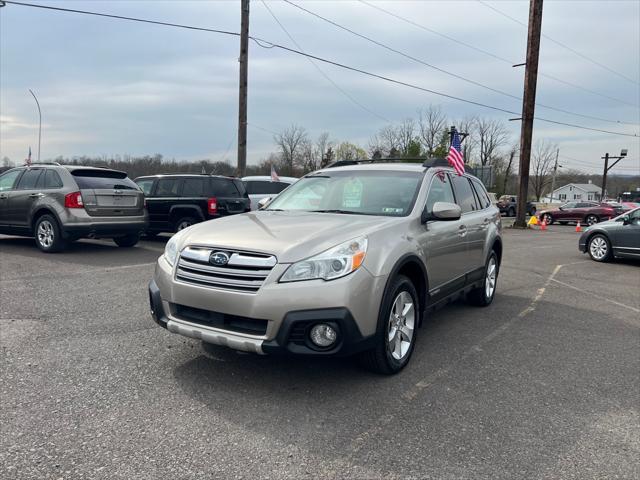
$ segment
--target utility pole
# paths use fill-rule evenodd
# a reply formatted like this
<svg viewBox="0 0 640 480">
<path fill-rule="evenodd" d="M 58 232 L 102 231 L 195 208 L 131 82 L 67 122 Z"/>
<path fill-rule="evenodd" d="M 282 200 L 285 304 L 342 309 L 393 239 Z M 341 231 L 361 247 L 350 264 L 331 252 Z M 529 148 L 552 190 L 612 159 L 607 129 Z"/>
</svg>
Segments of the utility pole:
<svg viewBox="0 0 640 480">
<path fill-rule="evenodd" d="M 529 173 L 535 104 L 541 30 L 543 5 L 543 0 L 530 0 L 528 31 L 527 54 L 525 71 L 520 150 L 519 179 L 519 185 L 516 220 L 514 226 L 521 228 L 526 228 L 525 216 L 526 212 L 526 205 L 528 193 Z"/>
<path fill-rule="evenodd" d="M 604 157 L 600 158 L 605 160 L 603 175 L 602 183 L 601 196 L 601 201 L 605 200 L 606 188 L 606 183 L 608 171 L 612 169 L 618 162 L 627 156 L 628 150 L 623 148 L 619 156 L 611 156 L 607 152 Z M 610 166 L 608 164 L 610 159 L 615 159 L 616 161 Z"/>
<path fill-rule="evenodd" d="M 552 179 L 551 191 L 550 198 L 550 203 L 553 203 L 553 195 L 555 188 L 556 176 L 558 167 L 559 167 L 558 163 L 559 151 L 559 147 L 557 150 L 554 168 Z"/>
<path fill-rule="evenodd" d="M 248 70 L 248 53 L 249 31 L 249 8 L 250 0 L 241 0 L 241 26 L 240 49 L 239 64 L 240 62 L 239 95 L 238 132 L 237 165 L 237 173 L 239 177 L 243 177 L 246 172 L 247 142 L 247 104 Z"/>
</svg>

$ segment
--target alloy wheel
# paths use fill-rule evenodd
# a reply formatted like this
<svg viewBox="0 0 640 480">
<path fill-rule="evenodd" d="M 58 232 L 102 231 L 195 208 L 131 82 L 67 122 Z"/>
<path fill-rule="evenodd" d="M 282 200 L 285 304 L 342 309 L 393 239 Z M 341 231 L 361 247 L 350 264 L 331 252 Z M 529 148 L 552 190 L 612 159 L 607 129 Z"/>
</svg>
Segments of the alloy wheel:
<svg viewBox="0 0 640 480">
<path fill-rule="evenodd" d="M 53 225 L 48 220 L 44 220 L 39 223 L 37 231 L 37 235 L 38 241 L 42 246 L 46 248 L 50 248 L 53 244 L 55 235 Z"/>
<path fill-rule="evenodd" d="M 594 215 L 588 215 L 586 219 L 586 223 L 591 226 L 592 225 L 596 225 L 594 224 L 598 223 L 598 218 Z"/>
<path fill-rule="evenodd" d="M 606 240 L 600 236 L 596 236 L 590 241 L 589 248 L 590 253 L 592 257 L 596 260 L 602 260 L 607 256 L 608 252 L 608 246 Z"/>
<path fill-rule="evenodd" d="M 396 297 L 393 303 L 388 322 L 387 341 L 388 351 L 395 360 L 402 360 L 409 352 L 414 335 L 415 321 L 416 317 L 414 303 L 410 294 L 406 291 L 401 291 Z"/>
<path fill-rule="evenodd" d="M 486 272 L 485 287 L 485 294 L 487 299 L 491 299 L 495 291 L 496 286 L 497 274 L 497 266 L 495 257 L 492 256 L 489 261 Z"/>
<path fill-rule="evenodd" d="M 191 224 L 191 223 L 187 221 L 181 221 L 177 226 L 177 231 L 180 231 L 192 225 Z"/>
</svg>

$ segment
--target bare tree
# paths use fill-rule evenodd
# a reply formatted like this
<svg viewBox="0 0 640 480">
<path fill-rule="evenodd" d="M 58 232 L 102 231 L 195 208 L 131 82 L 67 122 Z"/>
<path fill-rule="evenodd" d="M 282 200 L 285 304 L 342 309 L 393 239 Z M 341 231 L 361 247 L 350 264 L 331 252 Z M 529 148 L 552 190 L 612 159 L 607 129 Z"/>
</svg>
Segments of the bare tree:
<svg viewBox="0 0 640 480">
<path fill-rule="evenodd" d="M 515 144 L 510 148 L 508 155 L 508 159 L 506 163 L 504 174 L 502 193 L 506 194 L 508 182 L 512 171 L 513 167 L 514 160 L 519 151 L 519 145 Z"/>
<path fill-rule="evenodd" d="M 407 156 L 409 153 L 414 143 L 416 136 L 416 127 L 415 120 L 409 118 L 405 118 L 395 129 L 396 133 L 396 137 L 398 140 L 398 148 L 403 156 Z"/>
<path fill-rule="evenodd" d="M 433 156 L 435 151 L 439 147 L 443 132 L 447 131 L 447 120 L 446 116 L 439 106 L 429 106 L 418 111 L 418 125 L 420 140 L 425 149 L 428 156 Z"/>
<path fill-rule="evenodd" d="M 302 163 L 301 152 L 303 146 L 308 140 L 308 135 L 305 129 L 297 125 L 293 124 L 280 133 L 274 135 L 274 140 L 280 151 L 286 175 L 294 175 L 295 166 Z"/>
<path fill-rule="evenodd" d="M 546 189 L 551 183 L 551 174 L 554 166 L 555 158 L 555 154 L 557 146 L 543 141 L 537 142 L 532 156 L 530 181 L 536 201 L 540 201 Z"/>
<path fill-rule="evenodd" d="M 335 154 L 337 159 L 342 160 L 361 160 L 367 158 L 367 152 L 363 149 L 356 145 L 349 142 L 341 142 L 336 148 Z"/>
<path fill-rule="evenodd" d="M 498 120 L 480 117 L 475 118 L 475 131 L 479 145 L 479 158 L 481 166 L 490 165 L 498 154 L 500 148 L 507 144 L 509 140 L 509 133 L 502 122 Z"/>
<path fill-rule="evenodd" d="M 316 142 L 316 150 L 319 157 L 319 163 L 320 167 L 325 167 L 328 163 L 327 153 L 334 143 L 329 139 L 329 132 L 322 132 L 319 136 Z"/>
</svg>

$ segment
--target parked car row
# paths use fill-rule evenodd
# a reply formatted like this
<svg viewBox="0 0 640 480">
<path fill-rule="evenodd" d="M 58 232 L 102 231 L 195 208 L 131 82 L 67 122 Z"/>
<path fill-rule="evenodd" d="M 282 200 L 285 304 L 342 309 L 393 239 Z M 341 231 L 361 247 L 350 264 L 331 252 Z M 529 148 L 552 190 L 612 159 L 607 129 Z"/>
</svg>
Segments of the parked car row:
<svg viewBox="0 0 640 480">
<path fill-rule="evenodd" d="M 503 195 L 498 199 L 497 204 L 501 214 L 504 214 L 508 217 L 515 217 L 517 210 L 517 196 L 511 195 Z M 526 202 L 526 214 L 530 216 L 536 215 L 536 206 L 531 202 Z"/>
</svg>

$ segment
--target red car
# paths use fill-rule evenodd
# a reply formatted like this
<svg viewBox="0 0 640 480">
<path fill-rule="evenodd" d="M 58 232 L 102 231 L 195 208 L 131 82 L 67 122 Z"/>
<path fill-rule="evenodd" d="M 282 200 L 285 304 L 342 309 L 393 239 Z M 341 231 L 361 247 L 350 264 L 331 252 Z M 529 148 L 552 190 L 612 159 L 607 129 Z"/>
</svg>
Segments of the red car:
<svg viewBox="0 0 640 480">
<path fill-rule="evenodd" d="M 556 209 L 552 209 L 544 210 L 539 213 L 540 220 L 545 220 L 547 225 L 557 222 L 564 224 L 571 222 L 575 223 L 579 222 L 583 224 L 592 225 L 597 223 L 617 216 L 614 208 L 609 205 L 603 203 L 589 202 L 569 202 Z"/>
</svg>

